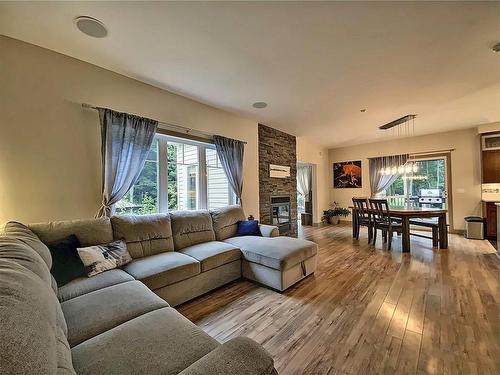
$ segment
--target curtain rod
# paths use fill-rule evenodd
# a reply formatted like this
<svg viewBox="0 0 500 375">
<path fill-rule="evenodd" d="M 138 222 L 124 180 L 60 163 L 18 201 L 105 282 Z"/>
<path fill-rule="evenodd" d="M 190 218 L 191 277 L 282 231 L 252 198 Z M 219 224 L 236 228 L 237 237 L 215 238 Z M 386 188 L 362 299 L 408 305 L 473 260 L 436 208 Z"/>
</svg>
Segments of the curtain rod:
<svg viewBox="0 0 500 375">
<path fill-rule="evenodd" d="M 411 156 L 424 155 L 429 155 L 443 153 L 448 153 L 456 150 L 453 148 L 449 149 L 443 149 L 437 150 L 425 151 L 419 152 L 407 153 L 411 158 Z M 392 155 L 385 155 L 369 157 L 366 159 L 371 159 L 380 157 L 389 156 L 398 156 L 394 154 L 390 154 Z"/>
<path fill-rule="evenodd" d="M 417 155 L 435 154 L 438 153 L 448 153 L 456 150 L 453 148 L 450 149 L 443 149 L 439 150 L 425 151 L 419 152 L 409 153 L 410 156 Z"/>
<path fill-rule="evenodd" d="M 214 134 L 195 129 L 186 127 L 176 124 L 160 121 L 157 120 L 159 125 L 163 125 L 172 128 L 176 129 L 189 135 L 196 133 L 206 138 L 211 138 L 215 135 Z M 86 103 L 82 103 L 82 108 L 87 109 L 98 110 L 99 107 Z M 240 141 L 246 144 L 248 143 L 245 141 Z M 136 116 L 140 117 L 144 117 L 145 116 L 140 116 L 133 114 Z"/>
</svg>

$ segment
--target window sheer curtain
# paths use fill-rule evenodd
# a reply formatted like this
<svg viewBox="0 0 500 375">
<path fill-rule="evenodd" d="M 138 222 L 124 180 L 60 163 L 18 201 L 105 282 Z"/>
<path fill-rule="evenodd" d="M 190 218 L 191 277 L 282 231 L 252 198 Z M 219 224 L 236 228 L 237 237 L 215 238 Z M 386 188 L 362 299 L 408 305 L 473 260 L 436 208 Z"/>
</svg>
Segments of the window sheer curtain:
<svg viewBox="0 0 500 375">
<path fill-rule="evenodd" d="M 388 188 L 388 187 L 401 175 L 397 173 L 392 175 L 385 175 L 380 173 L 380 169 L 393 165 L 398 165 L 405 164 L 408 159 L 409 155 L 407 154 L 403 154 L 399 155 L 395 155 L 372 158 L 369 159 L 369 175 L 370 181 L 371 197 L 376 197 L 380 193 Z"/>
<path fill-rule="evenodd" d="M 305 202 L 309 201 L 309 197 L 311 188 L 311 183 L 312 179 L 311 177 L 312 173 L 312 169 L 310 165 L 299 165 L 297 168 L 297 189 L 299 193 L 305 197 Z"/>
<path fill-rule="evenodd" d="M 217 153 L 231 188 L 237 197 L 237 203 L 242 205 L 243 175 L 244 142 L 238 140 L 232 139 L 217 135 L 216 134 L 213 138 Z"/>
<path fill-rule="evenodd" d="M 102 181 L 102 203 L 96 217 L 110 217 L 114 211 L 114 206 L 130 189 L 135 183 L 143 168 L 157 129 L 158 123 L 157 121 L 133 115 L 118 112 L 105 108 L 98 108 L 101 127 Z"/>
</svg>

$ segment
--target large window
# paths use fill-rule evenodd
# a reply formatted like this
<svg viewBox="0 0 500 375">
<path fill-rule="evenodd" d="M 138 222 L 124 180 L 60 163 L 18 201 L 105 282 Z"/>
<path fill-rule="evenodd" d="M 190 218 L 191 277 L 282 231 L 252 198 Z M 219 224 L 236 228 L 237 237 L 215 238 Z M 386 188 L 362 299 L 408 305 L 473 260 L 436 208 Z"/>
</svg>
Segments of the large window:
<svg viewBox="0 0 500 375">
<path fill-rule="evenodd" d="M 176 210 L 193 210 L 205 208 L 216 208 L 235 203 L 235 197 L 230 188 L 226 176 L 216 152 L 215 147 L 211 144 L 191 141 L 169 136 L 157 135 L 153 143 L 144 167 L 137 182 L 129 192 L 115 207 L 118 214 L 134 214 L 138 215 Z"/>
</svg>

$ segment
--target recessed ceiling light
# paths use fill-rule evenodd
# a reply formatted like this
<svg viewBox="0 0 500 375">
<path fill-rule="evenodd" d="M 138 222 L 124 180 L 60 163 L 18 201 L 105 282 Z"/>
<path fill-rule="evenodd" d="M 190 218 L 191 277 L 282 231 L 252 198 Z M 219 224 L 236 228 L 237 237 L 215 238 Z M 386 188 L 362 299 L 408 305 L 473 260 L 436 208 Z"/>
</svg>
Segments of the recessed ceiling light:
<svg viewBox="0 0 500 375">
<path fill-rule="evenodd" d="M 97 38 L 102 38 L 107 36 L 108 32 L 104 24 L 100 21 L 92 17 L 86 16 L 80 16 L 76 17 L 74 21 L 78 29 L 83 33 L 89 36 Z"/>
<path fill-rule="evenodd" d="M 496 44 L 492 47 L 492 50 L 495 52 L 500 52 L 500 42 Z"/>
<path fill-rule="evenodd" d="M 263 102 L 256 102 L 251 105 L 255 108 L 261 109 L 267 107 L 267 103 Z"/>
</svg>

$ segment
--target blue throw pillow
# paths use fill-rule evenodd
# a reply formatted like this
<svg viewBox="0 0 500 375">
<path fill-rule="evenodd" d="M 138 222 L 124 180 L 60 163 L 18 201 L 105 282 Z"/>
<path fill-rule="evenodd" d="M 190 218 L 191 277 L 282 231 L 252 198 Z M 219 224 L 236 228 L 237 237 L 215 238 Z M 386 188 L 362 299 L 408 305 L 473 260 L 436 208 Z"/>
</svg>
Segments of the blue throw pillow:
<svg viewBox="0 0 500 375">
<path fill-rule="evenodd" d="M 243 221 L 239 221 L 236 236 L 262 236 L 259 226 L 259 221 L 257 220 L 245 220 Z"/>
</svg>

